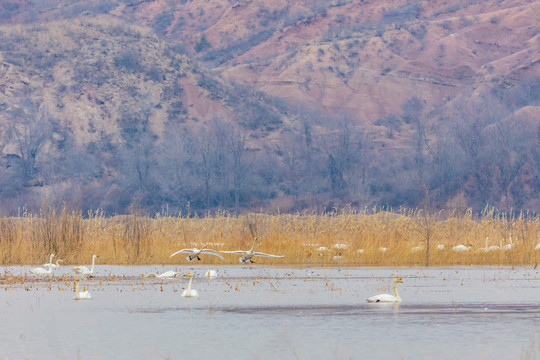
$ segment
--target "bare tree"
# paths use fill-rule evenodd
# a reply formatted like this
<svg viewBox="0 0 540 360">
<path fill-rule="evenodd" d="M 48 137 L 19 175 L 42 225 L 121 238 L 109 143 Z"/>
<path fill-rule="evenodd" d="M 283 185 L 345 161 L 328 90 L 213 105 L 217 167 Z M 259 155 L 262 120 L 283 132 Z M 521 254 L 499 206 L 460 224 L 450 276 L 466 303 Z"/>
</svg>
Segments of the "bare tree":
<svg viewBox="0 0 540 360">
<path fill-rule="evenodd" d="M 9 129 L 16 146 L 16 156 L 18 156 L 21 162 L 23 170 L 24 180 L 27 181 L 34 177 L 36 173 L 36 162 L 39 154 L 44 145 L 51 135 L 52 126 L 51 123 L 51 117 L 45 105 L 37 100 L 32 99 L 28 96 L 24 95 L 17 98 L 14 103 L 8 110 L 9 120 Z"/>
</svg>

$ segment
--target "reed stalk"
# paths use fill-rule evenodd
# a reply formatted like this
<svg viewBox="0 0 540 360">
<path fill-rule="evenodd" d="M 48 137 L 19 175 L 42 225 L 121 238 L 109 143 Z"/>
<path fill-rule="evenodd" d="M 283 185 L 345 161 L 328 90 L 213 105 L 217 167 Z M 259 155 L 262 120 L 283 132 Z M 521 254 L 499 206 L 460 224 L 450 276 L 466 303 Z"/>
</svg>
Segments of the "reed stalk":
<svg viewBox="0 0 540 360">
<path fill-rule="evenodd" d="M 425 266 L 429 257 L 429 266 L 478 265 L 537 265 L 540 253 L 535 247 L 540 241 L 540 219 L 536 214 L 522 213 L 512 218 L 494 209 L 487 208 L 479 215 L 474 217 L 471 211 L 441 212 L 429 215 L 429 234 L 426 238 L 426 213 L 412 209 L 364 209 L 360 211 L 350 210 L 321 214 L 312 213 L 278 214 L 251 213 L 239 216 L 223 212 L 202 217 L 159 213 L 154 216 L 138 213 L 128 215 L 108 217 L 101 211 L 86 214 L 63 207 L 59 209 L 43 206 L 38 215 L 23 211 L 18 217 L 0 217 L 0 264 L 7 265 L 44 263 L 53 252 L 67 264 L 89 264 L 93 254 L 98 254 L 100 264 L 186 264 L 185 256 L 168 257 L 178 249 L 204 246 L 216 250 L 250 250 L 254 236 L 257 236 L 256 251 L 285 256 L 284 258 L 254 258 L 255 263 L 294 266 Z M 224 253 L 225 260 L 209 255 L 203 255 L 200 264 L 238 264 L 238 256 Z M 507 244 L 511 233 L 514 246 L 512 250 L 481 252 L 487 236 L 491 245 Z M 459 244 L 470 246 L 470 251 L 458 253 L 450 249 Z M 426 247 L 427 237 L 431 243 L 428 251 Z M 380 251 L 381 246 L 388 249 L 385 253 Z M 438 245 L 444 245 L 445 250 L 439 250 Z M 419 251 L 413 252 L 412 247 L 418 247 Z"/>
</svg>

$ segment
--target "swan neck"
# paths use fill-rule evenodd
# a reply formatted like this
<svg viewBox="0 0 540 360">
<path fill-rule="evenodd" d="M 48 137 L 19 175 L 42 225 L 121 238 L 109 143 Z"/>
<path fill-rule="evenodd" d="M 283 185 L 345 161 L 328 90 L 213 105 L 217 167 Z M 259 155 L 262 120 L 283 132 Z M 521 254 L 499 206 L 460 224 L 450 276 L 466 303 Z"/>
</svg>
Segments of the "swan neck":
<svg viewBox="0 0 540 360">
<path fill-rule="evenodd" d="M 394 282 L 393 288 L 394 296 L 395 298 L 400 299 L 397 288 L 397 282 Z"/>
<path fill-rule="evenodd" d="M 187 289 L 188 293 L 192 292 L 191 291 L 191 288 L 192 284 L 193 276 L 191 276 L 190 279 Z"/>
</svg>

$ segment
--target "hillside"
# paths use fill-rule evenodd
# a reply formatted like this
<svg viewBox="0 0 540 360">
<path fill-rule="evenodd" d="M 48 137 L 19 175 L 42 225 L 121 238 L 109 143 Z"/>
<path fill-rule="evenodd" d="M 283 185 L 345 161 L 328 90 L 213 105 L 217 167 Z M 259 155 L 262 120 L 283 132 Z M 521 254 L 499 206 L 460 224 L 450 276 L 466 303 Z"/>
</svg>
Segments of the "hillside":
<svg viewBox="0 0 540 360">
<path fill-rule="evenodd" d="M 156 155 L 141 151 L 149 165 L 142 171 L 135 160 L 134 171 L 141 181 L 130 186 L 117 207 L 113 201 L 106 206 L 121 210 L 132 204 L 156 206 L 191 202 L 197 209 L 234 206 L 292 209 L 330 207 L 334 204 L 414 206 L 424 203 L 426 190 L 434 207 L 470 207 L 480 209 L 487 204 L 508 208 L 540 208 L 540 94 L 540 3 L 533 1 L 266 1 L 53 1 L 33 2 L 12 0 L 2 4 L 1 29 L 0 105 L 12 110 L 14 95 L 24 91 L 40 94 L 58 128 L 67 129 L 75 146 L 100 146 L 97 170 L 88 181 L 98 188 L 93 206 L 105 206 L 98 198 L 126 191 L 126 184 L 118 179 L 131 176 L 117 156 L 123 151 L 133 155 L 133 134 L 146 134 Z M 203 144 L 219 145 L 220 119 L 229 125 L 242 147 L 229 146 L 230 161 Z M 181 159 L 178 169 L 191 180 L 170 174 L 144 181 L 144 173 L 161 170 L 164 151 L 168 160 Z M 17 192 L 25 195 L 34 184 L 59 183 L 27 172 L 24 187 Z M 173 155 L 166 141 L 175 131 L 188 141 Z M 13 149 L 16 143 L 5 141 L 3 153 L 25 157 Z M 60 156 L 57 142 L 49 143 L 50 156 Z M 54 132 L 52 139 L 64 139 L 66 131 Z M 198 165 L 194 166 L 192 149 L 198 149 Z M 144 192 L 135 202 L 126 195 Z M 70 176 L 65 174 L 62 184 L 68 186 Z M 14 117 L 2 116 L 5 125 Z"/>
</svg>

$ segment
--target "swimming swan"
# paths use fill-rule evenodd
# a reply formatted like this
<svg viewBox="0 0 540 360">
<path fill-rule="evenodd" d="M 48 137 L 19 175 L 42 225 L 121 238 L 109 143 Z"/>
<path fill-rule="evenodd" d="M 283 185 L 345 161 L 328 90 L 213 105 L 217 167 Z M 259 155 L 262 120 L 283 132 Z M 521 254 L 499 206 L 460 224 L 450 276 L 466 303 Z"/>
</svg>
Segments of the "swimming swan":
<svg viewBox="0 0 540 360">
<path fill-rule="evenodd" d="M 88 275 L 93 274 L 94 270 L 95 260 L 98 256 L 99 255 L 93 255 L 92 260 L 92 264 L 91 269 L 87 269 L 89 268 L 85 266 L 74 266 L 73 269 L 75 273 L 79 274 Z"/>
<path fill-rule="evenodd" d="M 53 262 L 46 263 L 41 266 L 45 267 L 51 267 L 55 269 L 61 267 L 60 262 L 65 262 L 61 259 L 57 259 L 55 264 L 51 263 Z"/>
<path fill-rule="evenodd" d="M 397 290 L 397 283 L 403 283 L 402 278 L 396 277 L 393 282 L 393 289 L 394 295 L 386 294 L 381 294 L 377 295 L 367 298 L 367 302 L 373 303 L 384 302 L 400 302 L 401 300 Z"/>
<path fill-rule="evenodd" d="M 173 278 L 178 276 L 182 273 L 179 272 L 171 271 L 167 271 L 161 274 L 151 273 L 150 273 L 144 276 L 147 277 L 166 278 Z"/>
<path fill-rule="evenodd" d="M 75 293 L 74 300 L 89 300 L 92 298 L 90 293 L 87 291 L 80 292 L 79 287 L 79 279 L 77 276 L 75 283 Z"/>
<path fill-rule="evenodd" d="M 190 280 L 187 289 L 184 290 L 182 294 L 182 297 L 189 298 L 193 297 L 197 297 L 199 296 L 197 290 L 191 289 L 192 286 L 193 276 L 194 278 L 193 274 L 189 273 L 188 273 L 183 276 L 189 276 L 190 278 Z"/>
<path fill-rule="evenodd" d="M 32 269 L 29 272 L 35 275 L 39 275 L 52 274 L 52 271 L 53 267 L 49 267 L 49 270 L 45 270 L 44 268 L 40 267 Z M 51 254 L 49 264 L 45 264 L 48 266 L 50 264 L 52 264 L 52 260 L 55 255 L 56 254 Z"/>
<path fill-rule="evenodd" d="M 239 259 L 240 263 L 245 263 L 249 262 L 254 263 L 251 259 L 255 256 L 268 257 L 279 257 L 281 258 L 285 256 L 274 255 L 258 252 L 254 252 L 254 248 L 257 237 L 255 237 L 253 241 L 253 244 L 251 249 L 247 251 L 238 250 L 234 251 L 220 251 L 223 253 L 235 254 L 239 254 L 242 255 Z"/>
<path fill-rule="evenodd" d="M 200 254 L 209 254 L 217 256 L 221 258 L 222 259 L 224 259 L 222 255 L 221 255 L 216 251 L 211 249 L 207 249 L 203 247 L 202 249 L 193 248 L 189 249 L 183 249 L 176 252 L 169 256 L 172 257 L 176 255 L 177 254 L 182 253 L 186 253 L 190 254 L 185 258 L 189 261 L 191 261 L 195 259 L 200 260 Z"/>
</svg>

